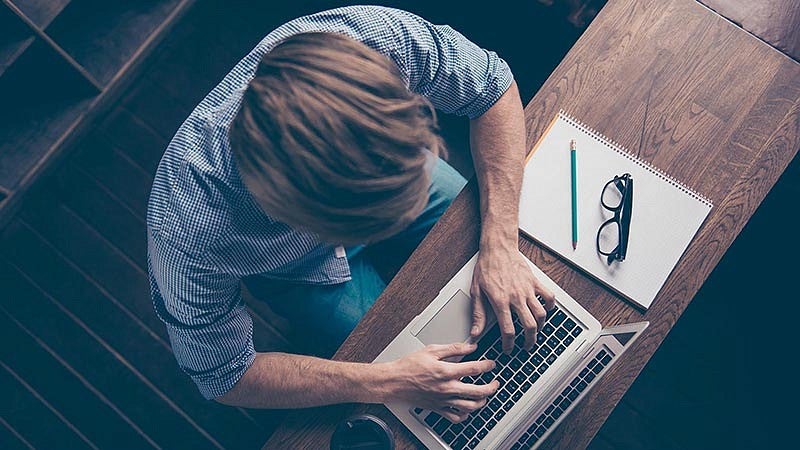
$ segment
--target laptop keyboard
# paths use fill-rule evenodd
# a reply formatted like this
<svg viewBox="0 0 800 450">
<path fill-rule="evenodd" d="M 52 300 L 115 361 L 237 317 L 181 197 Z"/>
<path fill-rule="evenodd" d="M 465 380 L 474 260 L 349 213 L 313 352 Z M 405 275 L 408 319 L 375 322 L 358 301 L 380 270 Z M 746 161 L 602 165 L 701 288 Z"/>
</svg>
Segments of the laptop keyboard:
<svg viewBox="0 0 800 450">
<path fill-rule="evenodd" d="M 547 408 L 515 443 L 510 450 L 529 449 L 535 445 L 578 397 L 584 391 L 597 379 L 597 375 L 611 362 L 612 356 L 604 348 L 593 358 Z"/>
<path fill-rule="evenodd" d="M 489 359 L 497 362 L 494 370 L 475 377 L 466 377 L 462 379 L 465 383 L 486 384 L 497 378 L 501 386 L 494 395 L 488 398 L 486 406 L 473 412 L 466 420 L 460 423 L 453 423 L 435 412 L 429 412 L 418 408 L 413 411 L 439 436 L 454 450 L 475 449 L 480 442 L 550 367 L 584 329 L 557 307 L 550 311 L 544 326 L 537 335 L 537 340 L 530 352 L 524 350 L 524 331 L 517 317 L 514 322 L 516 332 L 514 348 L 510 354 L 503 354 L 499 325 L 495 324 L 481 339 L 475 352 L 465 357 L 462 361 Z"/>
</svg>

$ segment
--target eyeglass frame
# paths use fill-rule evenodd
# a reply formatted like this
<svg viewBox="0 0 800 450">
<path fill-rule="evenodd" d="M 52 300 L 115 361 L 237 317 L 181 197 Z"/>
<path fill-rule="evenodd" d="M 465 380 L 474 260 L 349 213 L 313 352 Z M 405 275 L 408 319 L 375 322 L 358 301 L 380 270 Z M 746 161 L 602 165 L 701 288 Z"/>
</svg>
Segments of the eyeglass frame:
<svg viewBox="0 0 800 450">
<path fill-rule="evenodd" d="M 607 262 L 609 266 L 615 261 L 624 261 L 627 254 L 630 226 L 633 204 L 633 177 L 628 173 L 621 175 L 617 175 L 605 184 L 601 193 L 601 204 L 605 209 L 615 213 L 612 217 L 604 222 L 598 229 L 596 240 L 597 251 L 602 255 L 607 257 Z M 610 252 L 605 252 L 601 250 L 600 243 L 600 237 L 604 227 L 616 222 L 618 231 L 618 245 Z M 618 189 L 622 196 L 621 200 L 616 207 L 611 207 L 604 202 L 604 195 L 607 189 L 612 184 Z"/>
</svg>

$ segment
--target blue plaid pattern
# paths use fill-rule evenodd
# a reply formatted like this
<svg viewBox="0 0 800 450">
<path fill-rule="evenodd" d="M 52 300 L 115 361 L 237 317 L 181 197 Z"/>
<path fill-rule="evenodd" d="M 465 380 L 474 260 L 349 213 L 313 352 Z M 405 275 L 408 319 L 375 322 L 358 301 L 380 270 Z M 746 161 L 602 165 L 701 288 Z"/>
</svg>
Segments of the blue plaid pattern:
<svg viewBox="0 0 800 450">
<path fill-rule="evenodd" d="M 311 233 L 296 230 L 265 215 L 251 197 L 238 175 L 229 146 L 227 131 L 260 59 L 285 37 L 304 32 L 341 32 L 388 56 L 398 66 L 409 88 L 427 97 L 441 111 L 476 118 L 492 106 L 513 82 L 509 66 L 493 52 L 483 50 L 448 26 L 434 25 L 406 11 L 376 6 L 352 6 L 330 10 L 292 20 L 270 33 L 204 98 L 178 130 L 162 158 L 155 177 L 148 206 L 148 265 L 154 309 L 166 326 L 178 364 L 194 380 L 203 396 L 212 400 L 232 388 L 255 359 L 252 335 L 253 325 L 240 296 L 240 279 L 256 273 L 274 279 L 316 284 L 337 284 L 351 279 L 347 259 Z"/>
</svg>

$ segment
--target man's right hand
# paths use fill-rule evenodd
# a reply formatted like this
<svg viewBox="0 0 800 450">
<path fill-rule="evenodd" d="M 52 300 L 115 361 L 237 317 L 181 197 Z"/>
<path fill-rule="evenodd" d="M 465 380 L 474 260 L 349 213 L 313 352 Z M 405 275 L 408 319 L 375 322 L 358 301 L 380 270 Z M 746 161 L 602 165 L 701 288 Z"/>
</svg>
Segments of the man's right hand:
<svg viewBox="0 0 800 450">
<path fill-rule="evenodd" d="M 404 401 L 416 406 L 435 411 L 453 422 L 463 421 L 471 412 L 484 406 L 488 397 L 495 393 L 499 386 L 499 382 L 495 380 L 485 385 L 468 384 L 459 380 L 463 377 L 479 375 L 495 368 L 495 362 L 490 360 L 463 362 L 459 363 L 444 361 L 448 358 L 464 356 L 469 354 L 477 348 L 476 344 L 458 343 L 443 345 L 429 345 L 424 348 L 392 362 L 384 363 L 388 375 L 384 393 L 387 401 L 398 400 Z"/>
</svg>

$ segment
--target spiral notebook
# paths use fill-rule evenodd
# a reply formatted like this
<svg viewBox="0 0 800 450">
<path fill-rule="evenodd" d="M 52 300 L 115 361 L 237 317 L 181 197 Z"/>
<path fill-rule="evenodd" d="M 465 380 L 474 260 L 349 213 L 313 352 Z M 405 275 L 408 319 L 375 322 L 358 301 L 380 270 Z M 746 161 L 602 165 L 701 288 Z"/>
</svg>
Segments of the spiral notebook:
<svg viewBox="0 0 800 450">
<path fill-rule="evenodd" d="M 712 208 L 712 202 L 673 178 L 561 111 L 534 147 L 526 164 L 520 203 L 520 228 L 528 236 L 561 256 L 630 301 L 646 309 L 653 301 Z M 624 173 L 630 173 L 634 181 L 633 209 L 626 260 L 608 265 L 606 258 L 598 253 L 596 243 L 597 230 L 613 213 L 603 208 L 600 202 L 601 191 L 608 181 Z M 576 140 L 577 156 L 578 227 L 579 237 L 577 249 L 572 249 L 571 218 L 571 177 L 569 145 L 571 139 Z"/>
</svg>

